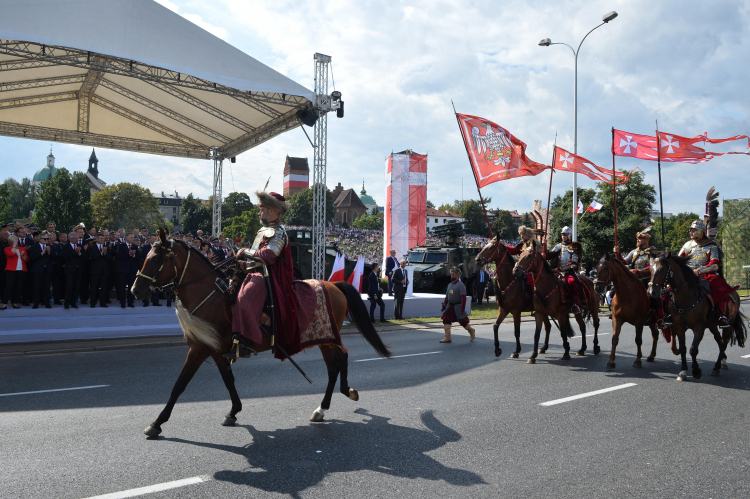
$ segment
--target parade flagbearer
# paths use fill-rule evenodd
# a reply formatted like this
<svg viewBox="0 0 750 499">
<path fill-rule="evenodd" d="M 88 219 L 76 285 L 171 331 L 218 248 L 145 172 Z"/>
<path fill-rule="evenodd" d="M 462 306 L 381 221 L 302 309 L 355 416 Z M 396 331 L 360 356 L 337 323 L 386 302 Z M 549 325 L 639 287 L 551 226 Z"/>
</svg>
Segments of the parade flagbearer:
<svg viewBox="0 0 750 499">
<path fill-rule="evenodd" d="M 470 321 L 468 316 L 465 312 L 467 297 L 465 285 L 460 279 L 461 275 L 461 270 L 455 267 L 451 269 L 451 282 L 448 286 L 445 299 L 441 307 L 442 317 L 445 332 L 445 336 L 439 343 L 451 343 L 451 323 L 457 322 L 470 333 L 470 341 L 474 341 L 475 337 L 475 330 L 469 324 Z"/>
</svg>

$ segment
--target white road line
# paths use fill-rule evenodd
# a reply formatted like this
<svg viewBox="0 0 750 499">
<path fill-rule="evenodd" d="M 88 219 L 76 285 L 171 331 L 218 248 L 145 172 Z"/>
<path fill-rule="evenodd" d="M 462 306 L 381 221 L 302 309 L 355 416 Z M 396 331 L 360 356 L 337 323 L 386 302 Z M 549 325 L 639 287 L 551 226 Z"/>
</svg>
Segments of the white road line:
<svg viewBox="0 0 750 499">
<path fill-rule="evenodd" d="M 390 358 L 398 358 L 407 357 L 418 356 L 443 353 L 440 351 L 433 351 L 435 352 L 431 352 L 403 355 L 393 356 Z M 381 360 L 384 358 L 378 357 L 380 358 L 376 358 L 364 359 L 356 360 L 353 362 L 361 362 L 370 361 Z"/>
<path fill-rule="evenodd" d="M 597 332 L 598 336 L 602 336 L 612 334 L 610 333 L 598 333 Z M 569 339 L 581 338 L 581 335 L 577 335 L 579 336 L 574 336 Z M 588 334 L 587 337 L 593 337 L 596 335 L 592 334 Z"/>
<path fill-rule="evenodd" d="M 0 397 L 12 396 L 21 395 L 36 394 L 56 392 L 76 390 L 80 390 L 98 388 L 107 387 L 111 385 L 93 385 L 95 386 L 74 387 L 70 388 L 54 389 L 35 391 L 0 394 Z"/>
<path fill-rule="evenodd" d="M 741 356 L 741 358 L 750 358 L 750 354 L 748 355 Z"/>
<path fill-rule="evenodd" d="M 196 477 L 189 478 L 138 488 L 90 497 L 85 499 L 122 499 L 134 497 L 152 493 L 181 487 L 193 484 L 209 481 L 209 477 L 196 476 Z"/>
<path fill-rule="evenodd" d="M 551 406 L 575 400 L 592 396 L 609 392 L 637 385 L 636 383 L 624 383 L 626 384 L 619 385 L 612 387 L 608 388 L 585 393 L 577 395 L 546 402 L 539 404 L 542 406 Z"/>
</svg>

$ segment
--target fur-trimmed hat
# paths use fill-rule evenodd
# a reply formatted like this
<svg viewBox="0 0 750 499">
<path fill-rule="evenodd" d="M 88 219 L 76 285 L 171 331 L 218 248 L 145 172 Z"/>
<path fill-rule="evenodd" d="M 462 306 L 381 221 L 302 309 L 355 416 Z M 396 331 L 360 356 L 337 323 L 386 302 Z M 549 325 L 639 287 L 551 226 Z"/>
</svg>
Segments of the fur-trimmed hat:
<svg viewBox="0 0 750 499">
<path fill-rule="evenodd" d="M 273 192 L 266 192 L 256 191 L 256 195 L 259 201 L 259 205 L 275 210 L 280 216 L 289 210 L 289 205 L 286 201 L 285 197 L 280 194 Z"/>
<path fill-rule="evenodd" d="M 652 227 L 648 227 L 642 231 L 637 233 L 637 238 L 640 239 L 648 239 L 652 236 L 649 233 Z"/>
<path fill-rule="evenodd" d="M 531 228 L 524 225 L 520 225 L 522 226 L 519 226 L 518 231 L 519 235 L 526 235 L 532 238 L 533 234 L 533 233 Z"/>
</svg>

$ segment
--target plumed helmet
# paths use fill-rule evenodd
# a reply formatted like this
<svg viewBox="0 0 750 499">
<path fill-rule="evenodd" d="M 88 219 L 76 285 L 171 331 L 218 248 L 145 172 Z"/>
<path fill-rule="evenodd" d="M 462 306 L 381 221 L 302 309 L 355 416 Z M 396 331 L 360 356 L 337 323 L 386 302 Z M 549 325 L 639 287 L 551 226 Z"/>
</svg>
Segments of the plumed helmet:
<svg viewBox="0 0 750 499">
<path fill-rule="evenodd" d="M 572 235 L 572 230 L 570 227 L 566 226 L 561 229 L 561 234 L 566 234 L 570 236 Z"/>
<path fill-rule="evenodd" d="M 693 229 L 701 230 L 705 232 L 706 228 L 704 222 L 699 219 L 697 219 L 691 224 L 690 228 Z"/>
</svg>

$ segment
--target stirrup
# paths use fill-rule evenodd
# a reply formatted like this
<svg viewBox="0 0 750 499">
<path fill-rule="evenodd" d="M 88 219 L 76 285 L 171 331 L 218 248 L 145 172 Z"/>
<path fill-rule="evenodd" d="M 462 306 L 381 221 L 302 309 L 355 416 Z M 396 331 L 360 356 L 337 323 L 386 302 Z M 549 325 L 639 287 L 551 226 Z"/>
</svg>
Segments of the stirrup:
<svg viewBox="0 0 750 499">
<path fill-rule="evenodd" d="M 574 303 L 571 309 L 571 314 L 572 312 L 575 316 L 576 315 L 581 313 L 581 310 L 578 304 Z"/>
<path fill-rule="evenodd" d="M 725 315 L 721 314 L 718 320 L 718 323 L 719 327 L 724 328 L 730 327 L 731 325 L 728 319 Z"/>
</svg>

